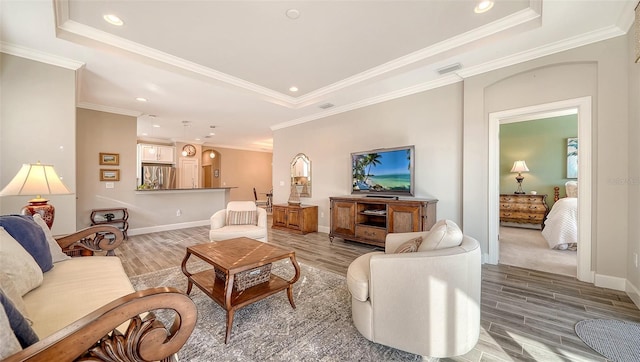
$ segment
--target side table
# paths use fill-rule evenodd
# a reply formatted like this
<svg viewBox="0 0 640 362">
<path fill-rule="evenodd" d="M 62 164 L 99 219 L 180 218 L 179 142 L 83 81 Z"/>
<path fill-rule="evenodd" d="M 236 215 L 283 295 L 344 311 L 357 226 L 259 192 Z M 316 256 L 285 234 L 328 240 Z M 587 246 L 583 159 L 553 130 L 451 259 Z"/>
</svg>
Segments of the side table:
<svg viewBox="0 0 640 362">
<path fill-rule="evenodd" d="M 104 209 L 93 209 L 90 216 L 91 222 L 91 226 L 98 225 L 102 225 L 106 224 L 115 226 L 122 230 L 124 235 L 125 240 L 128 239 L 127 232 L 129 224 L 128 223 L 128 212 L 126 208 L 108 208 Z"/>
</svg>

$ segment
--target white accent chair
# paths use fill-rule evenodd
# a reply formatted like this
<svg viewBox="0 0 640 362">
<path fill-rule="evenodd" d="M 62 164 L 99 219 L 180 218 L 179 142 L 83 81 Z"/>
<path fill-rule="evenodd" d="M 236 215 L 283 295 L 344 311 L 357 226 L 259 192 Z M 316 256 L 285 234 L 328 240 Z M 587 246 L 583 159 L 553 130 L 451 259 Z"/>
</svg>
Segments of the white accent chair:
<svg viewBox="0 0 640 362">
<path fill-rule="evenodd" d="M 268 240 L 267 213 L 265 209 L 257 207 L 254 201 L 232 201 L 227 204 L 227 208 L 218 211 L 210 218 L 211 228 L 209 235 L 210 241 L 217 241 L 241 237 L 246 237 L 265 242 Z M 257 211 L 257 224 L 227 225 L 227 218 L 229 211 L 235 211 L 239 212 L 246 211 Z"/>
<path fill-rule="evenodd" d="M 391 233 L 386 236 L 385 252 L 373 252 L 360 256 L 349 265 L 347 276 L 347 284 L 352 297 L 352 319 L 358 331 L 368 340 L 418 355 L 441 358 L 462 355 L 470 351 L 478 341 L 480 329 L 481 259 L 481 253 L 478 241 L 463 234 L 454 222 L 441 219 L 429 232 Z M 424 239 L 416 252 L 394 253 L 400 245 L 419 236 Z"/>
</svg>

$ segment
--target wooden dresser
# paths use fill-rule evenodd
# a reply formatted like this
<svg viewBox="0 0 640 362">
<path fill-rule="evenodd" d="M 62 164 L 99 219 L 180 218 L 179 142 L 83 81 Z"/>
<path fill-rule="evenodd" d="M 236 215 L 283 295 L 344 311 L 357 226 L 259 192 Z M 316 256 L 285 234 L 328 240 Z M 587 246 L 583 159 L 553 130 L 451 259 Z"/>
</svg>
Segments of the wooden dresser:
<svg viewBox="0 0 640 362">
<path fill-rule="evenodd" d="M 317 232 L 318 228 L 318 207 L 314 205 L 304 205 L 294 206 L 286 204 L 277 204 L 272 206 L 273 229 L 279 229 L 289 231 L 300 234 L 304 234 L 312 232 Z"/>
<path fill-rule="evenodd" d="M 513 223 L 518 224 L 513 226 L 523 226 L 538 225 L 541 230 L 544 226 L 544 222 L 549 211 L 546 201 L 547 195 L 513 194 L 502 194 L 500 197 L 500 223 Z"/>
<path fill-rule="evenodd" d="M 334 237 L 384 247 L 386 235 L 390 233 L 424 231 L 430 230 L 436 221 L 436 206 L 438 199 L 398 199 L 359 197 L 346 197 L 330 197 L 331 218 L 330 237 L 331 242 Z"/>
</svg>

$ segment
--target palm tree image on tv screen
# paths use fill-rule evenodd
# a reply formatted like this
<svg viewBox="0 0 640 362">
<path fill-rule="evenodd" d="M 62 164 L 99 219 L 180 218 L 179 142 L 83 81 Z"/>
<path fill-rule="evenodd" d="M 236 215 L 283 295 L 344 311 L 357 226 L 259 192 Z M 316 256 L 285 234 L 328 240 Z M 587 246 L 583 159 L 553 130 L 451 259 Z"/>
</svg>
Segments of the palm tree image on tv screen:
<svg viewBox="0 0 640 362">
<path fill-rule="evenodd" d="M 411 167 L 412 149 L 408 148 L 402 148 L 402 149 L 364 153 L 358 153 L 352 154 L 352 164 L 353 178 L 352 191 L 355 193 L 372 193 L 411 194 L 412 171 Z"/>
</svg>

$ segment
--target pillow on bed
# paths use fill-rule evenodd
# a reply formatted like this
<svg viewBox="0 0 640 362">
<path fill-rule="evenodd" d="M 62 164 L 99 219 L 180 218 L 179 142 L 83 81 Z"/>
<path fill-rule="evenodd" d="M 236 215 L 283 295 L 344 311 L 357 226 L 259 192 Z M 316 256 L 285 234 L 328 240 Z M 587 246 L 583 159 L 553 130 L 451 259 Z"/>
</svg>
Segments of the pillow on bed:
<svg viewBox="0 0 640 362">
<path fill-rule="evenodd" d="M 569 181 L 565 183 L 565 187 L 566 197 L 572 197 L 577 198 L 578 196 L 578 185 L 577 181 Z"/>
</svg>

